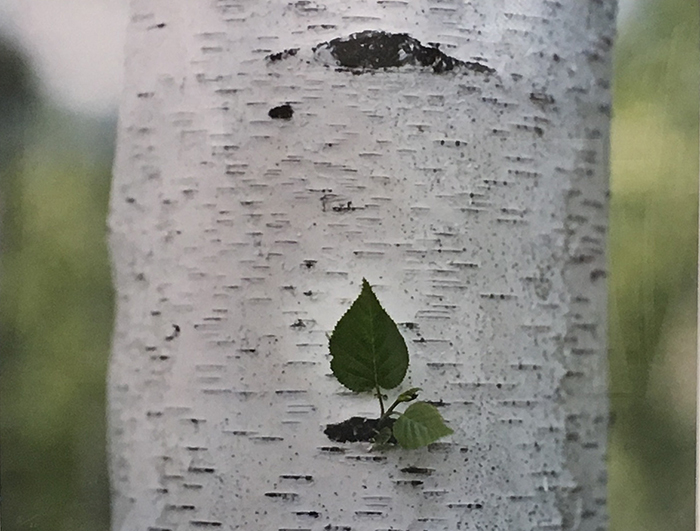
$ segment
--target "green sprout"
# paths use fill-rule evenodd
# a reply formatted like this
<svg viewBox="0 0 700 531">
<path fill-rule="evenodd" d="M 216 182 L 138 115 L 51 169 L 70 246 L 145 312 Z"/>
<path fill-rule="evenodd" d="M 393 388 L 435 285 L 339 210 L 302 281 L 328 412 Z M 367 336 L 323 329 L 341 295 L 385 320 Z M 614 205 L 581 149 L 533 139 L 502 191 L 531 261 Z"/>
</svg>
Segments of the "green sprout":
<svg viewBox="0 0 700 531">
<path fill-rule="evenodd" d="M 413 449 L 425 446 L 454 432 L 445 423 L 437 408 L 426 402 L 419 401 L 412 404 L 402 413 L 395 411 L 398 405 L 414 401 L 422 389 L 415 387 L 400 393 L 394 402 L 386 409 L 384 401 L 386 397 L 382 391 L 398 387 L 404 379 L 409 365 L 409 357 L 406 344 L 396 324 L 382 307 L 366 279 L 363 279 L 361 293 L 337 323 L 330 337 L 331 368 L 334 375 L 342 385 L 357 393 L 368 392 L 373 393 L 379 401 L 380 417 L 372 426 L 374 447 L 383 448 L 396 442 L 405 449 Z"/>
</svg>

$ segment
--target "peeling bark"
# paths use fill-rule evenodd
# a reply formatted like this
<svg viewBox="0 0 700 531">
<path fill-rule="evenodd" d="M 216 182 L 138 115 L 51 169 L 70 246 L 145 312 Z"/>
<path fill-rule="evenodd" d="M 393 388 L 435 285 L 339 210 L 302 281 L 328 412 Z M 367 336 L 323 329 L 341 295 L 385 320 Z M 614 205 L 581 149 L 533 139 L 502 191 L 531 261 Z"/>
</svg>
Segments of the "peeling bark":
<svg viewBox="0 0 700 531">
<path fill-rule="evenodd" d="M 185 529 L 316 530 L 600 530 L 606 528 L 604 455 L 607 423 L 605 360 L 605 244 L 610 65 L 615 3 L 610 0 L 568 3 L 534 1 L 520 7 L 508 2 L 415 1 L 343 2 L 224 0 L 202 4 L 177 0 L 132 0 L 125 91 L 121 112 L 109 226 L 118 304 L 108 390 L 114 530 L 172 531 Z M 412 364 L 405 385 L 424 388 L 423 398 L 437 404 L 455 434 L 422 450 L 369 452 L 370 443 L 330 441 L 324 430 L 339 419 L 376 416 L 376 400 L 347 392 L 330 376 L 327 336 L 356 295 L 363 276 L 369 280 L 408 342 Z"/>
</svg>

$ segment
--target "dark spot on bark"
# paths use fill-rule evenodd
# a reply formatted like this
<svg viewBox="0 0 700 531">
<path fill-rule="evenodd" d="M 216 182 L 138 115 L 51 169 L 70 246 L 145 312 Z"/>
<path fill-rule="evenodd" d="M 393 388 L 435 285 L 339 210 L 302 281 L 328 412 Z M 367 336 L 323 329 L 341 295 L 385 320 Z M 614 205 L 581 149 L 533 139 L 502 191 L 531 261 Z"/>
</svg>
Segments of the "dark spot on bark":
<svg viewBox="0 0 700 531">
<path fill-rule="evenodd" d="M 293 500 L 297 498 L 298 494 L 291 492 L 266 492 L 265 495 L 266 497 L 275 498 L 286 500 Z"/>
<path fill-rule="evenodd" d="M 430 475 L 433 471 L 433 469 L 428 468 L 424 468 L 412 466 L 401 468 L 401 472 L 409 474 L 428 475 Z"/>
<path fill-rule="evenodd" d="M 607 275 L 606 271 L 602 269 L 594 269 L 590 274 L 590 279 L 591 281 L 595 281 L 599 279 L 600 278 L 605 278 Z"/>
<path fill-rule="evenodd" d="M 313 49 L 317 57 L 322 57 L 324 51 L 329 52 L 339 66 L 352 69 L 354 73 L 361 73 L 366 70 L 373 70 L 385 68 L 394 68 L 409 65 L 430 68 L 437 74 L 458 69 L 468 69 L 479 73 L 492 74 L 494 70 L 478 62 L 464 62 L 447 55 L 441 51 L 435 45 L 424 46 L 421 42 L 405 33 L 393 33 L 371 30 L 367 30 L 342 38 L 337 38 L 327 42 L 321 43 Z"/>
<path fill-rule="evenodd" d="M 299 516 L 305 516 L 313 518 L 318 518 L 320 517 L 320 513 L 316 511 L 298 511 L 294 513 Z"/>
<path fill-rule="evenodd" d="M 387 460 L 386 456 L 376 455 L 353 455 L 345 457 L 347 458 L 345 459 L 357 461 L 372 462 L 381 462 Z"/>
<path fill-rule="evenodd" d="M 156 28 L 161 29 L 167 26 L 166 25 L 165 23 L 160 23 L 155 25 Z"/>
<path fill-rule="evenodd" d="M 320 447 L 319 450 L 323 452 L 330 453 L 345 453 L 345 449 L 340 447 Z"/>
<path fill-rule="evenodd" d="M 289 474 L 284 474 L 279 477 L 284 478 L 282 479 L 300 480 L 309 482 L 313 480 L 313 476 L 309 475 Z"/>
<path fill-rule="evenodd" d="M 308 269 L 309 269 L 313 268 L 316 265 L 317 261 L 315 260 L 305 260 L 301 263 Z"/>
<path fill-rule="evenodd" d="M 553 96 L 547 93 L 543 92 L 532 92 L 529 97 L 532 102 L 542 105 L 549 104 L 553 104 L 555 101 Z"/>
<path fill-rule="evenodd" d="M 309 30 L 317 30 L 319 29 L 326 30 L 334 29 L 338 26 L 331 24 L 311 24 L 313 25 L 308 25 L 307 28 Z"/>
<path fill-rule="evenodd" d="M 321 12 L 326 10 L 325 6 L 309 0 L 299 0 L 292 4 L 288 4 L 291 6 L 305 14 L 312 12 Z"/>
<path fill-rule="evenodd" d="M 136 199 L 132 197 L 127 197 L 125 200 L 127 203 L 132 204 L 136 202 Z"/>
<path fill-rule="evenodd" d="M 369 419 L 362 417 L 353 417 L 340 423 L 327 425 L 324 434 L 331 440 L 337 442 L 371 442 L 377 434 L 379 430 L 379 419 Z M 390 427 L 394 424 L 394 419 L 387 419 L 384 424 Z M 395 443 L 393 436 L 388 442 Z"/>
<path fill-rule="evenodd" d="M 307 326 L 306 325 L 301 319 L 297 319 L 292 325 L 290 325 L 291 328 L 298 329 L 304 328 Z"/>
<path fill-rule="evenodd" d="M 403 484 L 405 484 L 409 485 L 413 487 L 418 487 L 424 484 L 424 482 L 420 480 L 396 480 L 399 481 Z"/>
<path fill-rule="evenodd" d="M 495 69 L 489 67 L 481 63 L 472 61 L 467 61 L 465 62 L 459 62 L 459 66 L 461 66 L 467 69 L 478 73 L 485 74 L 495 74 Z"/>
<path fill-rule="evenodd" d="M 288 120 L 292 118 L 294 112 L 290 104 L 284 104 L 277 107 L 272 108 L 268 113 L 269 117 L 275 119 L 283 119 Z"/>
<path fill-rule="evenodd" d="M 216 469 L 213 467 L 205 467 L 191 466 L 188 468 L 188 472 L 199 473 L 208 474 L 212 474 L 216 472 Z"/>
<path fill-rule="evenodd" d="M 351 201 L 346 202 L 348 203 L 333 206 L 332 209 L 335 212 L 350 212 L 356 210 L 356 207 L 353 207 Z"/>
<path fill-rule="evenodd" d="M 272 62 L 283 60 L 296 55 L 300 48 L 290 48 L 292 49 L 287 49 L 281 52 L 276 53 L 266 56 L 266 59 Z"/>
<path fill-rule="evenodd" d="M 181 331 L 181 330 L 180 326 L 176 324 L 172 324 L 173 329 L 172 333 L 165 337 L 166 342 L 167 341 L 171 341 L 177 337 L 178 337 Z"/>
</svg>

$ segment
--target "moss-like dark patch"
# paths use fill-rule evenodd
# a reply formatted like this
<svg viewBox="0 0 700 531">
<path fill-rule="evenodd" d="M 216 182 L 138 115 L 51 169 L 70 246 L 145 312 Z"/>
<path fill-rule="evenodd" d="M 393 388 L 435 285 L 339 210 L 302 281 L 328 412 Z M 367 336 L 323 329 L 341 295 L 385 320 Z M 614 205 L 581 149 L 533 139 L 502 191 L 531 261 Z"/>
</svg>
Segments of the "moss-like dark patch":
<svg viewBox="0 0 700 531">
<path fill-rule="evenodd" d="M 433 72 L 438 74 L 460 68 L 471 70 L 479 73 L 492 74 L 494 70 L 478 62 L 467 62 L 461 61 L 445 54 L 435 45 L 424 46 L 421 42 L 405 33 L 390 33 L 382 31 L 367 30 L 342 38 L 338 38 L 319 44 L 313 49 L 317 56 L 324 51 L 328 51 L 340 66 L 355 70 L 373 70 L 385 68 L 400 67 L 408 65 L 432 68 Z"/>
<path fill-rule="evenodd" d="M 329 439 L 336 442 L 372 442 L 379 431 L 379 419 L 369 419 L 362 417 L 350 417 L 352 418 L 336 424 L 328 424 L 324 432 Z M 384 421 L 384 426 L 392 427 L 394 419 L 389 418 Z M 396 440 L 392 437 L 388 443 L 396 443 Z"/>
</svg>

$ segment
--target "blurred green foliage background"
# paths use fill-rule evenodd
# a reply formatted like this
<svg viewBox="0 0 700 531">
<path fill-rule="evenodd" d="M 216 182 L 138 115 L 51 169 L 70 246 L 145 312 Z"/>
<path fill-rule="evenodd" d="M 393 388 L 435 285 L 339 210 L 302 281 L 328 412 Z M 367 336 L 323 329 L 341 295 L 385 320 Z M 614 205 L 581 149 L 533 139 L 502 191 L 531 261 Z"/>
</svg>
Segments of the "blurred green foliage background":
<svg viewBox="0 0 700 531">
<path fill-rule="evenodd" d="M 609 500 L 612 531 L 682 531 L 695 529 L 694 512 L 697 312 L 698 166 L 698 91 L 700 84 L 699 20 L 698 3 L 686 0 L 642 0 L 637 16 L 619 33 L 615 62 L 614 108 L 611 157 L 612 161 L 609 248 L 609 331 L 611 402 L 614 420 L 609 439 Z"/>
<path fill-rule="evenodd" d="M 12 47 L 0 42 L 0 403 L 0 468 L 3 531 L 97 531 L 109 528 L 109 499 L 105 449 L 104 389 L 112 321 L 113 299 L 105 234 L 114 122 L 63 113 L 38 95 L 30 67 Z M 689 531 L 694 529 L 694 495 L 698 198 L 698 89 L 700 82 L 698 3 L 687 0 L 641 0 L 635 15 L 619 32 L 615 67 L 609 255 L 609 324 L 611 401 L 614 419 L 609 436 L 609 501 L 612 531 Z"/>
</svg>

